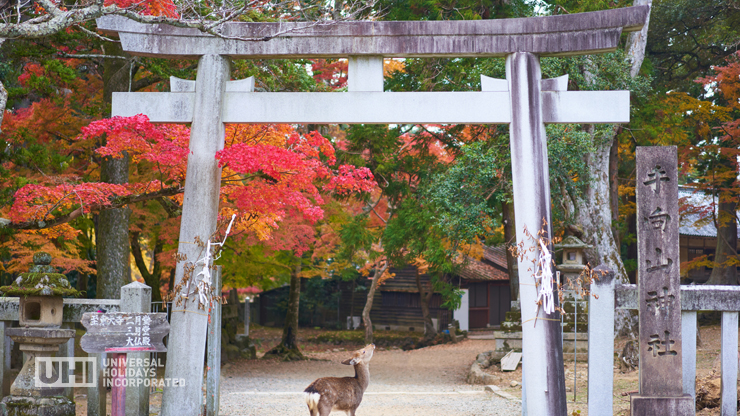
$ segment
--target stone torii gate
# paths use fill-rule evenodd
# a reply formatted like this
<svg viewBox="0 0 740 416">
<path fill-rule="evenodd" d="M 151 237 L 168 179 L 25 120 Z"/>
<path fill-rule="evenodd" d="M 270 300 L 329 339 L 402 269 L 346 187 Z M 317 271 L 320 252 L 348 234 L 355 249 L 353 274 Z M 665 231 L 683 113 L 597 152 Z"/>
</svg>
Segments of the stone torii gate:
<svg viewBox="0 0 740 416">
<path fill-rule="evenodd" d="M 196 81 L 173 80 L 170 93 L 113 93 L 113 115 L 130 116 L 144 112 L 154 123 L 191 123 L 190 154 L 188 160 L 179 249 L 186 259 L 177 263 L 176 282 L 182 280 L 185 263 L 197 260 L 199 248 L 190 243 L 197 237 L 204 241 L 215 231 L 221 178 L 214 154 L 224 146 L 224 123 L 384 123 L 510 124 L 510 131 L 517 241 L 525 243 L 525 256 L 519 259 L 520 288 L 523 328 L 524 407 L 530 415 L 565 415 L 566 409 L 562 349 L 558 312 L 549 315 L 536 307 L 537 293 L 532 269 L 539 251 L 523 230 L 536 234 L 547 220 L 546 235 L 550 237 L 550 196 L 545 123 L 620 123 L 629 121 L 629 91 L 567 92 L 567 77 L 542 81 L 539 58 L 543 56 L 560 56 L 602 53 L 616 50 L 622 32 L 641 30 L 649 13 L 648 5 L 611 10 L 569 15 L 516 19 L 461 21 L 369 22 L 340 22 L 325 26 L 308 26 L 304 23 L 226 23 L 219 38 L 193 30 L 163 25 L 144 25 L 119 17 L 98 18 L 98 29 L 119 36 L 124 50 L 133 55 L 178 59 L 199 59 Z M 383 57 L 506 57 L 506 80 L 483 77 L 481 92 L 383 92 Z M 295 92 L 254 92 L 254 80 L 229 81 L 229 59 L 349 58 L 348 92 L 309 93 Z M 192 303 L 173 310 L 166 377 L 186 379 L 188 384 L 164 390 L 162 416 L 194 416 L 200 414 L 202 395 L 201 386 L 207 319 Z M 268 41 L 245 41 L 238 38 L 264 38 Z"/>
</svg>

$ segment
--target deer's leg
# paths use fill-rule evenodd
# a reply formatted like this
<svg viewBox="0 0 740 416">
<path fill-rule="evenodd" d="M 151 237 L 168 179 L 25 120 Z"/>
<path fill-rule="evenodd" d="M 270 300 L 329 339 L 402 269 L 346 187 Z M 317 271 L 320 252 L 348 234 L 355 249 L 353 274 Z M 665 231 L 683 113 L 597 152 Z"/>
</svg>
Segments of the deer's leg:
<svg viewBox="0 0 740 416">
<path fill-rule="evenodd" d="M 322 400 L 319 401 L 318 406 L 318 412 L 319 416 L 329 416 L 329 413 L 330 415 L 333 406 L 326 401 L 322 398 Z"/>
</svg>

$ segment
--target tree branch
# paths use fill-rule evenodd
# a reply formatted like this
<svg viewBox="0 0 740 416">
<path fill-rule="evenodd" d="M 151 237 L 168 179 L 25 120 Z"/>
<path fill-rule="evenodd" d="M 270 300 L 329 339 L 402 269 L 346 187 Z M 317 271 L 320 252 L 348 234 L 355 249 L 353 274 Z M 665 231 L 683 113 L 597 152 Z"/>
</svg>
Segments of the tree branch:
<svg viewBox="0 0 740 416">
<path fill-rule="evenodd" d="M 114 209 L 123 207 L 131 203 L 149 200 L 176 195 L 182 193 L 185 189 L 178 187 L 172 187 L 149 193 L 114 198 L 111 204 L 104 205 L 100 204 L 87 205 L 88 211 L 97 211 L 109 209 Z M 30 221 L 13 223 L 0 218 L 0 228 L 20 230 L 37 230 L 49 228 L 69 222 L 77 218 L 83 214 L 83 207 L 79 207 L 67 215 L 61 216 L 49 221 Z"/>
<path fill-rule="evenodd" d="M 0 133 L 3 132 L 1 128 L 4 114 L 7 102 L 8 96 L 7 90 L 5 88 L 2 82 L 0 82 Z"/>
</svg>

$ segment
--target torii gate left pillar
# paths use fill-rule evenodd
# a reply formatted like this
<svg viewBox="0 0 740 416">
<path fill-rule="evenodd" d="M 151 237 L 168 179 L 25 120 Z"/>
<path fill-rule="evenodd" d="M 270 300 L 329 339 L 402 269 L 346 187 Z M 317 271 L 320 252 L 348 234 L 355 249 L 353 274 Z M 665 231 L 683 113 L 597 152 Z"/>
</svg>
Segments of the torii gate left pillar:
<svg viewBox="0 0 740 416">
<path fill-rule="evenodd" d="M 538 57 L 610 52 L 616 49 L 622 31 L 641 30 L 649 10 L 647 5 L 599 12 L 523 19 L 423 22 L 354 22 L 300 29 L 301 23 L 237 23 L 226 25 L 221 33 L 229 39 L 220 39 L 191 30 L 159 25 L 146 26 L 118 18 L 98 18 L 98 29 L 120 34 L 123 49 L 138 56 L 201 58 L 196 84 L 193 89 L 175 89 L 181 93 L 125 93 L 114 95 L 114 115 L 147 114 L 153 122 L 193 122 L 179 250 L 187 256 L 187 262 L 196 262 L 203 254 L 193 243 L 196 236 L 205 241 L 214 230 L 218 207 L 219 171 L 215 163 L 215 152 L 223 147 L 223 123 L 401 123 L 510 124 L 517 240 L 525 245 L 519 266 L 523 329 L 524 409 L 531 415 L 565 415 L 566 409 L 560 330 L 556 313 L 548 316 L 536 307 L 534 276 L 538 248 L 523 230 L 536 237 L 540 229 L 550 238 L 550 198 L 545 123 L 617 123 L 629 121 L 629 91 L 566 91 L 564 77 L 542 81 Z M 313 58 L 350 57 L 349 93 L 253 93 L 229 86 L 226 56 L 237 58 Z M 507 80 L 482 79 L 482 92 L 423 92 L 399 93 L 382 91 L 382 57 L 507 57 Z M 192 304 L 181 313 L 173 312 L 167 378 L 185 378 L 186 385 L 164 389 L 162 416 L 193 416 L 200 414 L 202 369 L 207 317 Z M 238 37 L 259 38 L 287 31 L 291 35 L 264 42 L 239 42 Z M 180 283 L 185 266 L 177 265 L 176 283 Z M 211 127 L 196 127 L 203 122 Z"/>
<path fill-rule="evenodd" d="M 230 76 L 230 63 L 228 58 L 220 55 L 204 55 L 199 59 L 195 88 L 195 107 L 200 110 L 193 112 L 186 177 L 176 270 L 176 286 L 187 272 L 193 280 L 198 272 L 193 265 L 205 255 L 204 245 L 196 242 L 206 243 L 216 229 L 219 207 L 221 172 L 215 156 L 224 146 L 225 132 L 222 116 L 223 100 L 225 96 L 226 84 Z M 202 406 L 203 358 L 205 354 L 205 340 L 208 321 L 208 310 L 199 310 L 198 305 L 198 296 L 191 296 L 178 307 L 173 301 L 171 319 L 170 342 L 168 342 L 168 361 L 165 371 L 165 378 L 171 380 L 184 380 L 184 385 L 164 389 L 162 402 L 179 403 L 178 408 L 191 410 L 186 413 L 175 412 L 180 415 L 191 414 Z M 193 268 L 186 272 L 185 267 Z"/>
</svg>

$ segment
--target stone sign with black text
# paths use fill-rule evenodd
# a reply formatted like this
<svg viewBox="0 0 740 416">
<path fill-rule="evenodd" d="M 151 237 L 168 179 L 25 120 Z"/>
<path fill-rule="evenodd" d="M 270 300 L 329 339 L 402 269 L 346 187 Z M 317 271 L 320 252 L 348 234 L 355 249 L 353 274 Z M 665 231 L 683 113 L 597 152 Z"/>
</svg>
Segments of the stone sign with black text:
<svg viewBox="0 0 740 416">
<path fill-rule="evenodd" d="M 637 147 L 637 160 L 636 184 L 638 247 L 639 332 L 640 336 L 639 372 L 640 393 L 631 397 L 631 415 L 694 415 L 694 409 L 692 396 L 683 394 L 682 379 L 680 282 L 680 271 L 677 157 L 676 147 Z"/>
<path fill-rule="evenodd" d="M 80 344 L 84 352 L 93 353 L 111 352 L 116 353 L 139 352 L 164 352 L 168 351 L 163 343 L 163 339 L 169 332 L 170 326 L 168 322 L 166 313 L 131 313 L 127 312 L 99 313 L 94 312 L 83 314 L 81 322 L 88 331 L 81 339 Z"/>
</svg>

